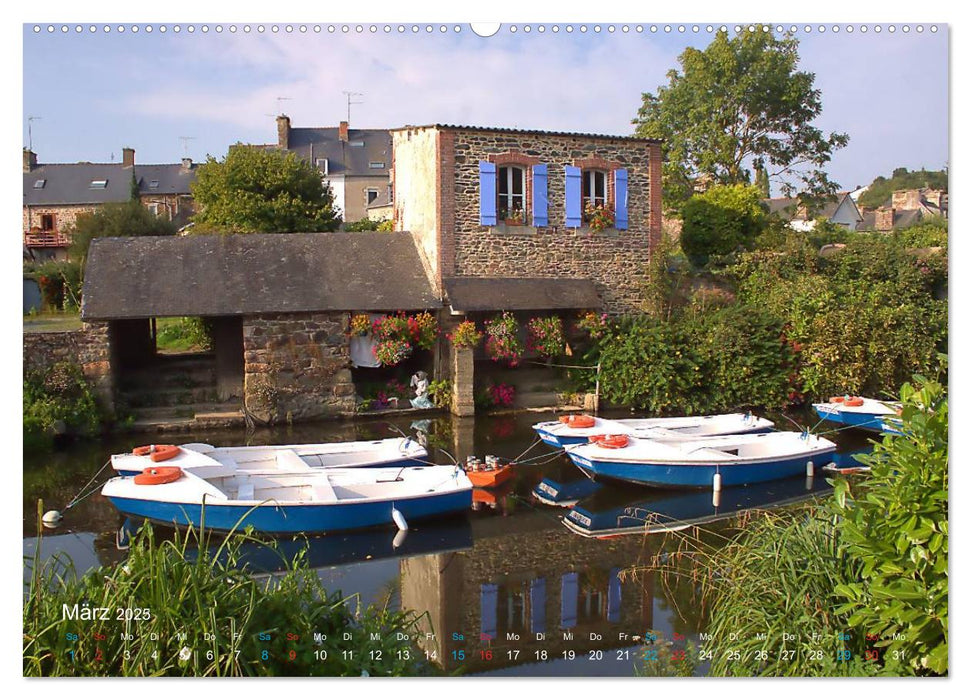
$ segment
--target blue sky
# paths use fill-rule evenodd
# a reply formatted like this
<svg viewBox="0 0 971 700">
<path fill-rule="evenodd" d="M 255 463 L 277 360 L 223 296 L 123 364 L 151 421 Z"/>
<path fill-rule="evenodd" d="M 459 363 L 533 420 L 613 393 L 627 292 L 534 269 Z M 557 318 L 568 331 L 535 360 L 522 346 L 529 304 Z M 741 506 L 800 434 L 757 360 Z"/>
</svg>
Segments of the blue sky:
<svg viewBox="0 0 971 700">
<path fill-rule="evenodd" d="M 352 127 L 387 127 L 436 122 L 628 134 L 643 91 L 655 91 L 685 46 L 703 47 L 712 39 L 704 24 L 652 33 L 646 24 L 643 32 L 589 28 L 539 32 L 537 24 L 503 27 L 493 38 L 478 37 L 464 24 L 460 33 L 433 28 L 385 34 L 383 28 L 329 32 L 327 24 L 280 32 L 243 32 L 243 25 L 194 32 L 152 29 L 119 33 L 115 22 L 110 33 L 56 29 L 53 34 L 24 25 L 24 145 L 27 141 L 27 114 L 41 117 L 33 123 L 33 145 L 41 162 L 107 161 L 120 159 L 122 146 L 136 148 L 136 162 L 176 162 L 184 152 L 179 136 L 191 136 L 187 154 L 199 161 L 209 154 L 221 158 L 230 143 L 275 141 L 274 115 L 281 106 L 296 126 L 335 125 L 346 113 L 344 90 L 365 93 L 352 108 Z M 801 69 L 813 72 L 824 103 L 819 128 L 850 133 L 850 145 L 837 153 L 829 167 L 830 176 L 847 189 L 899 167 L 940 169 L 948 160 L 948 26 L 893 32 L 855 29 L 819 32 L 817 22 L 808 34 L 799 24 Z"/>
</svg>

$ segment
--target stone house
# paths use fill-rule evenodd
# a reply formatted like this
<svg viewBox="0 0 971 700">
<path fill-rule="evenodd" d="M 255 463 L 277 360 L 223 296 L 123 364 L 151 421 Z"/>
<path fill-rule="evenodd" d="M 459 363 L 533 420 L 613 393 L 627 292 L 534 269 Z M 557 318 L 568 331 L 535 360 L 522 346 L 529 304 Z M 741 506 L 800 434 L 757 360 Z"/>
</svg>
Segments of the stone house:
<svg viewBox="0 0 971 700">
<path fill-rule="evenodd" d="M 126 381 L 146 373 L 154 386 L 178 385 L 178 371 L 185 371 L 185 359 L 157 354 L 154 318 L 189 316 L 201 317 L 209 323 L 213 342 L 211 352 L 195 359 L 195 370 L 204 369 L 212 379 L 211 389 L 220 401 L 243 406 L 255 418 L 268 421 L 299 420 L 353 412 L 355 388 L 350 369 L 348 324 L 351 313 L 435 310 L 441 306 L 424 273 L 411 234 L 312 233 L 103 238 L 92 241 L 84 284 L 81 316 L 88 330 L 99 337 L 103 359 L 102 396 L 109 402 L 123 394 Z"/>
<path fill-rule="evenodd" d="M 180 224 L 186 223 L 193 212 L 193 201 L 190 186 L 195 177 L 195 167 L 190 158 L 184 158 L 180 164 L 135 165 L 135 149 L 124 148 L 121 163 L 38 164 L 35 152 L 23 150 L 23 229 L 25 250 L 34 258 L 66 259 L 70 241 L 64 230 L 73 225 L 79 214 L 90 213 L 109 202 L 123 202 L 131 199 L 133 178 L 137 184 L 139 200 L 154 214 Z"/>
<path fill-rule="evenodd" d="M 887 231 L 904 228 L 916 224 L 928 217 L 948 218 L 948 194 L 941 190 L 922 188 L 923 189 L 901 190 L 895 191 L 882 207 L 864 214 L 860 230 L 877 231 Z"/>
<path fill-rule="evenodd" d="M 278 135 L 277 148 L 295 153 L 318 168 L 324 181 L 330 185 L 337 205 L 345 222 L 354 222 L 368 217 L 368 207 L 383 195 L 387 196 L 391 163 L 391 143 L 389 131 L 380 129 L 350 129 L 348 121 L 341 121 L 337 127 L 293 128 L 287 115 L 281 115 L 276 118 Z"/>
<path fill-rule="evenodd" d="M 769 213 L 778 215 L 788 222 L 789 227 L 797 231 L 808 232 L 814 229 L 818 220 L 828 221 L 842 226 L 850 231 L 855 231 L 863 226 L 864 218 L 849 191 L 839 193 L 816 211 L 810 213 L 805 205 L 801 204 L 797 197 L 791 197 L 775 198 L 763 200 L 768 207 Z"/>
</svg>

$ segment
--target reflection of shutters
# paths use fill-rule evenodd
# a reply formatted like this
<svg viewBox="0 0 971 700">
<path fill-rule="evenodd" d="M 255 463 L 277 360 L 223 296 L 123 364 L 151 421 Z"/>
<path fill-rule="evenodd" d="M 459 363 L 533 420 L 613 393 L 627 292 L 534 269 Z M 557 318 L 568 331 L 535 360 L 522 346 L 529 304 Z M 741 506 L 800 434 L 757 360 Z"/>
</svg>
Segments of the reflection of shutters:
<svg viewBox="0 0 971 700">
<path fill-rule="evenodd" d="M 575 572 L 571 572 L 561 576 L 561 618 L 560 625 L 562 629 L 570 629 L 576 626 L 578 613 L 579 574 Z"/>
<path fill-rule="evenodd" d="M 547 182 L 547 167 L 545 163 L 532 166 L 533 190 L 533 218 L 532 225 L 538 227 L 543 227 L 548 226 L 548 205 Z"/>
<path fill-rule="evenodd" d="M 627 190 L 628 192 L 627 171 L 624 169 L 619 169 L 614 172 L 615 180 L 615 228 L 619 230 L 628 230 Z"/>
<path fill-rule="evenodd" d="M 482 583 L 480 589 L 480 619 L 481 623 L 480 638 L 484 635 L 493 640 L 497 635 L 498 585 L 489 583 Z"/>
<path fill-rule="evenodd" d="M 533 634 L 545 632 L 545 617 L 546 595 L 545 578 L 539 578 L 531 581 L 529 590 L 530 600 L 530 629 Z"/>
<path fill-rule="evenodd" d="M 572 228 L 577 228 L 581 226 L 582 222 L 581 192 L 582 190 L 581 171 L 578 167 L 566 166 L 565 190 L 566 226 Z"/>
<path fill-rule="evenodd" d="M 497 222 L 496 209 L 496 164 L 485 161 L 479 161 L 480 207 L 480 224 L 486 226 L 495 226 Z"/>
</svg>

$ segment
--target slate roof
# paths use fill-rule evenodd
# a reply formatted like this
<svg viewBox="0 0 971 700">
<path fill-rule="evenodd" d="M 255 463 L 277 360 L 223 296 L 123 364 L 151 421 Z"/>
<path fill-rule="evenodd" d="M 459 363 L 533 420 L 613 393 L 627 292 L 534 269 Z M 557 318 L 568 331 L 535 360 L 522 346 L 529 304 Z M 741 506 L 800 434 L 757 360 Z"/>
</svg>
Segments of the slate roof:
<svg viewBox="0 0 971 700">
<path fill-rule="evenodd" d="M 390 131 L 380 129 L 349 129 L 347 142 L 340 141 L 337 127 L 313 128 L 290 128 L 288 140 L 288 150 L 315 164 L 317 159 L 324 158 L 328 159 L 328 175 L 359 176 L 388 176 L 391 167 L 392 149 Z M 384 164 L 382 168 L 370 168 L 371 162 Z M 350 145 L 362 142 L 362 146 Z"/>
<path fill-rule="evenodd" d="M 132 167 L 126 167 L 119 163 L 76 163 L 72 164 L 39 164 L 30 171 L 23 173 L 23 205 L 98 204 L 127 201 L 130 197 L 132 173 Z M 186 171 L 181 164 L 140 165 L 134 166 L 134 174 L 139 183 L 140 195 L 163 194 L 191 194 L 190 185 L 195 178 L 195 165 Z M 102 189 L 91 189 L 91 182 L 95 180 L 107 180 L 107 186 Z M 44 180 L 44 186 L 39 188 L 34 185 L 40 180 Z M 151 188 L 152 181 L 158 181 L 157 187 Z"/>
<path fill-rule="evenodd" d="M 604 140 L 630 140 L 651 143 L 663 143 L 663 140 L 626 135 L 613 135 L 578 132 L 555 131 L 532 129 L 526 129 L 502 127 L 487 127 L 468 125 L 436 124 L 410 125 L 393 129 L 390 131 L 402 131 L 412 129 L 422 129 L 431 128 L 467 131 L 490 132 L 535 135 L 565 136 Z"/>
<path fill-rule="evenodd" d="M 786 197 L 762 200 L 768 205 L 770 213 L 777 213 L 791 220 L 804 216 L 805 214 L 800 208 L 799 200 L 795 197 L 787 198 Z M 824 218 L 828 219 L 835 215 L 843 201 L 849 194 L 849 192 L 838 192 L 835 200 L 829 200 L 818 210 L 813 218 Z"/>
<path fill-rule="evenodd" d="M 893 218 L 893 229 L 900 229 L 917 223 L 922 219 L 920 210 L 895 210 Z M 863 219 L 857 230 L 864 230 L 871 231 L 875 230 L 876 214 L 875 210 L 863 214 Z"/>
<path fill-rule="evenodd" d="M 602 302 L 593 282 L 587 279 L 535 278 L 508 278 L 457 277 L 443 279 L 447 301 L 453 310 L 462 312 L 508 310 L 588 309 L 601 308 Z"/>
<path fill-rule="evenodd" d="M 413 236 L 409 233 L 339 233 L 245 234 L 98 238 L 91 242 L 84 283 L 81 315 L 86 321 L 173 316 L 208 316 L 327 311 L 381 311 L 431 309 L 442 306 L 424 273 Z"/>
</svg>

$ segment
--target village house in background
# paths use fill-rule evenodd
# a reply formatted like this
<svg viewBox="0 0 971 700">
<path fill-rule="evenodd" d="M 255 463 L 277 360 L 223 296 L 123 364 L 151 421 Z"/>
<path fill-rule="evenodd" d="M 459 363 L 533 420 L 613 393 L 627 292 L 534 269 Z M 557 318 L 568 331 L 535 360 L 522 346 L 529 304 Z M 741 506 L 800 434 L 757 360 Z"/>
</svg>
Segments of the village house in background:
<svg viewBox="0 0 971 700">
<path fill-rule="evenodd" d="M 218 418 L 245 413 L 262 420 L 301 420 L 353 412 L 356 384 L 379 370 L 353 366 L 349 323 L 352 315 L 428 311 L 435 315 L 443 332 L 435 348 L 411 359 L 437 379 L 453 380 L 453 412 L 472 414 L 476 373 L 497 365 L 469 350 L 456 350 L 444 336 L 465 317 L 479 321 L 507 310 L 523 319 L 536 313 L 574 319 L 581 309 L 619 314 L 640 308 L 647 264 L 661 234 L 661 153 L 657 140 L 588 134 L 434 125 L 393 129 L 392 189 L 394 232 L 116 238 L 100 238 L 91 244 L 81 312 L 90 353 L 100 358 L 87 366 L 106 400 L 121 399 L 147 382 L 164 390 L 159 406 L 177 404 L 180 411 Z M 195 359 L 163 357 L 157 352 L 153 318 L 197 315 L 213 327 L 213 350 Z M 309 156 L 324 153 L 311 135 L 290 141 L 296 131 L 281 117 L 281 139 Z M 353 130 L 343 143 L 338 129 L 336 154 L 352 151 Z M 186 388 L 186 373 L 199 379 L 198 387 Z M 348 170 L 338 170 L 350 194 Z"/>
<path fill-rule="evenodd" d="M 387 203 L 392 155 L 389 130 L 375 129 L 350 129 L 348 121 L 341 121 L 337 127 L 293 128 L 288 115 L 280 115 L 276 118 L 278 139 L 276 148 L 294 153 L 317 167 L 333 192 L 334 202 L 345 222 L 353 222 L 369 217 L 368 207 L 382 196 Z"/>
<path fill-rule="evenodd" d="M 789 197 L 775 198 L 763 200 L 768 207 L 770 214 L 778 215 L 788 222 L 789 227 L 797 231 L 807 232 L 815 229 L 818 219 L 842 226 L 850 231 L 855 231 L 861 228 L 864 218 L 850 192 L 845 191 L 837 194 L 834 199 L 828 202 L 816 211 L 810 212 L 805 205 L 801 204 L 798 197 Z"/>
<path fill-rule="evenodd" d="M 137 187 L 139 200 L 155 215 L 172 221 L 180 226 L 187 223 L 194 210 L 190 186 L 195 177 L 195 166 L 190 158 L 183 158 L 181 163 L 136 165 L 134 148 L 122 148 L 122 161 L 118 163 L 38 163 L 36 154 L 25 148 L 23 152 L 23 223 L 25 253 L 36 259 L 66 259 L 70 242 L 64 230 L 73 225 L 80 214 L 93 212 L 106 203 L 131 200 L 133 177 Z"/>
<path fill-rule="evenodd" d="M 948 218 L 948 193 L 940 189 L 923 188 L 917 189 L 895 191 L 887 202 L 881 207 L 875 210 L 866 212 L 860 229 L 870 231 L 887 231 L 904 228 L 920 222 L 929 217 Z"/>
</svg>

